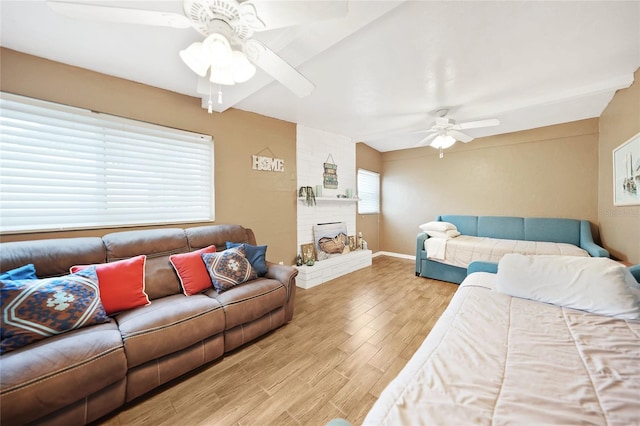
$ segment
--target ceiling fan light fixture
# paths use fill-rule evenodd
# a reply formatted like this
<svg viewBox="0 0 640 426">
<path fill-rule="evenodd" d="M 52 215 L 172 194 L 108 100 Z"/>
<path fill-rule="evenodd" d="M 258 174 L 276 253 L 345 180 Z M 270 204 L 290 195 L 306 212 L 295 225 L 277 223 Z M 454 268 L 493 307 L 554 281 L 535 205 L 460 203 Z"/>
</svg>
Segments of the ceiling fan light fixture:
<svg viewBox="0 0 640 426">
<path fill-rule="evenodd" d="M 445 135 L 439 135 L 431 142 L 430 146 L 437 149 L 445 149 L 450 147 L 457 141 L 453 137 L 447 134 L 443 134 Z"/>
<path fill-rule="evenodd" d="M 212 67 L 211 70 L 209 79 L 211 83 L 215 83 L 221 85 L 234 85 L 235 81 L 233 77 L 232 68 L 228 67 L 222 68 Z"/>
<path fill-rule="evenodd" d="M 202 44 L 202 49 L 205 55 L 207 55 L 212 66 L 220 68 L 229 66 L 232 62 L 232 50 L 228 40 L 221 34 L 217 33 L 213 33 L 204 40 Z"/>
<path fill-rule="evenodd" d="M 203 77 L 205 76 L 210 65 L 210 62 L 204 56 L 202 49 L 202 43 L 196 42 L 191 44 L 188 48 L 180 51 L 179 54 L 184 63 L 194 72 L 199 75 Z"/>
<path fill-rule="evenodd" d="M 233 78 L 236 83 L 242 83 L 247 81 L 255 75 L 256 71 L 256 67 L 252 64 L 242 52 L 238 51 L 233 51 L 233 63 L 232 67 Z"/>
</svg>

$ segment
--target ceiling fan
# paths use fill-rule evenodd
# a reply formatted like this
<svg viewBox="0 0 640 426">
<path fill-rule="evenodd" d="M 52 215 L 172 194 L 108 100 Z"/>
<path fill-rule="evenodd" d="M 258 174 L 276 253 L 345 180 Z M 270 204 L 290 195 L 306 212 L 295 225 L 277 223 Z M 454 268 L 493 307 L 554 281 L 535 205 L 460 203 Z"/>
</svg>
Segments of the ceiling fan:
<svg viewBox="0 0 640 426">
<path fill-rule="evenodd" d="M 416 146 L 423 146 L 427 144 L 435 148 L 440 150 L 439 158 L 443 158 L 443 150 L 452 146 L 457 141 L 467 143 L 475 139 L 460 130 L 497 126 L 501 122 L 496 118 L 460 123 L 456 123 L 454 119 L 446 117 L 449 111 L 446 109 L 436 110 L 437 117 L 435 123 L 430 129 L 416 132 L 414 133 L 428 133 L 428 135 L 419 142 Z"/>
<path fill-rule="evenodd" d="M 210 82 L 220 85 L 231 85 L 249 80 L 255 73 L 257 66 L 298 96 L 303 97 L 312 93 L 315 85 L 263 43 L 251 37 L 256 32 L 272 30 L 345 15 L 347 11 L 347 1 L 327 1 L 308 2 L 245 0 L 183 0 L 184 14 L 106 6 L 93 4 L 48 0 L 46 4 L 57 13 L 74 18 L 99 21 L 161 26 L 176 28 L 193 28 L 205 37 L 203 41 L 193 43 L 180 52 L 180 57 L 191 70 L 202 77 L 208 76 Z M 209 112 L 211 112 L 211 99 L 209 99 Z"/>
</svg>

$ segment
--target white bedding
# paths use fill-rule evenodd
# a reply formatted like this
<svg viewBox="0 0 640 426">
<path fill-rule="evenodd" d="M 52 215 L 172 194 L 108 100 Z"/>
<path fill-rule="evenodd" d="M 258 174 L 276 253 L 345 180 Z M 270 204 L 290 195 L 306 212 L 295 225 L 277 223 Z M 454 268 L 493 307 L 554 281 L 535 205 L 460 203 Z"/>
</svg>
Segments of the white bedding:
<svg viewBox="0 0 640 426">
<path fill-rule="evenodd" d="M 429 238 L 425 241 L 425 249 L 427 253 L 427 258 L 436 261 L 454 266 L 465 268 L 473 261 L 487 261 L 497 263 L 506 253 L 516 253 L 528 255 L 554 255 L 577 256 L 589 256 L 586 251 L 572 244 L 547 242 L 501 239 L 463 235 L 451 239 Z"/>
<path fill-rule="evenodd" d="M 383 392 L 365 419 L 364 425 L 569 424 L 640 425 L 640 321 L 621 320 L 504 295 L 492 290 L 495 274 L 475 273 L 465 279 L 446 310 L 424 342 L 405 367 Z"/>
</svg>

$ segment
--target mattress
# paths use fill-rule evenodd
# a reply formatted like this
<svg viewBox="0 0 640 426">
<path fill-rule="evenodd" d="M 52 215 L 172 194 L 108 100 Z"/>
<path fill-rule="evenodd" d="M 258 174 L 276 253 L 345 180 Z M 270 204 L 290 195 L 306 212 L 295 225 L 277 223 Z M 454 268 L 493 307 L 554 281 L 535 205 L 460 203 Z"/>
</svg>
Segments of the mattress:
<svg viewBox="0 0 640 426">
<path fill-rule="evenodd" d="M 640 425 L 640 321 L 622 320 L 512 297 L 492 291 L 495 274 L 473 273 L 463 281 L 446 310 L 424 342 L 405 367 L 383 392 L 365 419 L 364 425 L 538 424 L 579 424 Z"/>
<path fill-rule="evenodd" d="M 516 240 L 461 235 L 455 238 L 448 239 L 436 238 L 429 238 L 425 240 L 425 249 L 427 253 L 427 258 L 436 261 L 454 266 L 465 268 L 473 261 L 485 261 L 497 263 L 506 253 L 517 253 L 527 255 L 554 255 L 577 256 L 589 256 L 585 250 L 572 244 L 562 243 Z"/>
</svg>

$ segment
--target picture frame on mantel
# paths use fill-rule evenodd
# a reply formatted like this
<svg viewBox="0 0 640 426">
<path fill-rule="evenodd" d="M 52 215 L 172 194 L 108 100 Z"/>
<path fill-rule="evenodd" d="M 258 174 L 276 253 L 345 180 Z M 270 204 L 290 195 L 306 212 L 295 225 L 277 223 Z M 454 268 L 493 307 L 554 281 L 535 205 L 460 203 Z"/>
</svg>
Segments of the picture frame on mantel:
<svg viewBox="0 0 640 426">
<path fill-rule="evenodd" d="M 614 201 L 613 199 L 614 206 L 623 206 L 640 205 L 640 133 L 638 133 L 613 150 L 613 184 L 614 188 L 613 193 Z"/>
<path fill-rule="evenodd" d="M 301 252 L 303 264 L 305 264 L 310 260 L 316 261 L 315 245 L 314 243 L 309 243 L 305 244 L 301 244 Z"/>
</svg>

